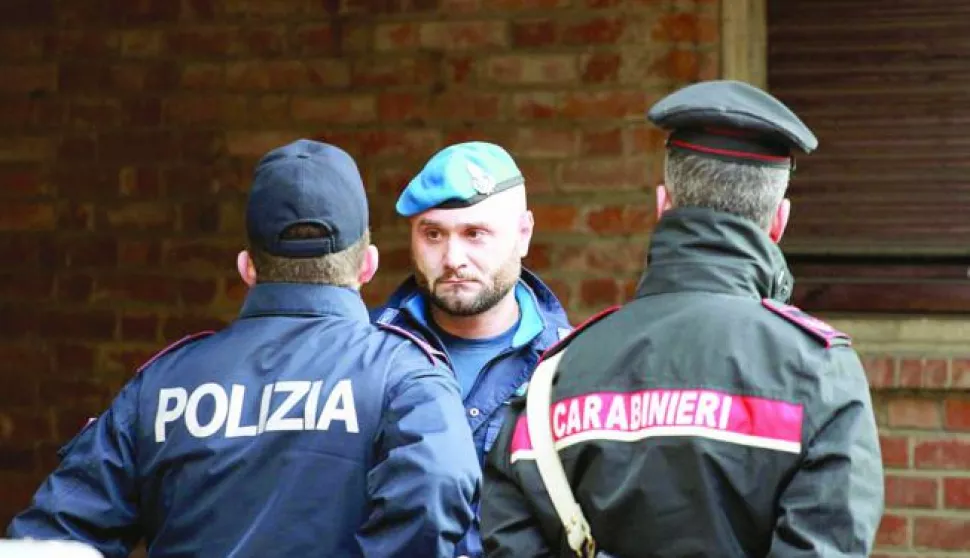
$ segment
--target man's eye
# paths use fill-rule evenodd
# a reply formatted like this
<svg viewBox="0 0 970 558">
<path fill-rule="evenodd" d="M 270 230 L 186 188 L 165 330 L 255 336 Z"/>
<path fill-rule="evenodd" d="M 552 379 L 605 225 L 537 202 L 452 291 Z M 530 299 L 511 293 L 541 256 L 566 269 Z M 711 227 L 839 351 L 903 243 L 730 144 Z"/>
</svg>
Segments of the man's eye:
<svg viewBox="0 0 970 558">
<path fill-rule="evenodd" d="M 426 238 L 433 241 L 435 240 L 439 240 L 441 236 L 441 235 L 440 231 L 434 230 L 427 230 L 425 233 Z"/>
</svg>

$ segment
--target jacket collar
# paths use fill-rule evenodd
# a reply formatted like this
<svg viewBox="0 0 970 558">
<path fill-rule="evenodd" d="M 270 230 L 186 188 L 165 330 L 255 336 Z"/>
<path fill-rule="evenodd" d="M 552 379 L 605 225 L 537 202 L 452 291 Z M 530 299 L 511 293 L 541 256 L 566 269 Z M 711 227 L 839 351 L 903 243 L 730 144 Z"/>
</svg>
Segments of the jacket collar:
<svg viewBox="0 0 970 558">
<path fill-rule="evenodd" d="M 532 342 L 538 350 L 543 350 L 555 343 L 571 330 L 567 314 L 553 292 L 531 271 L 523 267 L 516 290 L 516 296 L 520 304 L 531 306 L 522 311 L 523 320 L 513 342 L 514 346 L 522 346 Z M 419 326 L 427 338 L 431 332 L 427 326 L 426 305 L 412 273 L 394 292 L 383 307 L 393 309 L 407 316 L 409 324 Z M 379 311 L 375 314 L 379 318 L 383 312 Z"/>
<path fill-rule="evenodd" d="M 324 316 L 342 317 L 365 322 L 369 321 L 366 307 L 358 292 L 351 288 L 326 285 L 295 283 L 258 283 L 249 289 L 241 309 L 240 318 L 277 315 Z"/>
<path fill-rule="evenodd" d="M 701 291 L 740 295 L 759 299 L 772 298 L 786 303 L 792 294 L 793 280 L 782 252 L 766 233 L 750 221 L 730 214 L 702 208 L 679 208 L 665 213 L 652 234 L 646 271 L 637 289 L 637 297 L 668 292 Z"/>
</svg>

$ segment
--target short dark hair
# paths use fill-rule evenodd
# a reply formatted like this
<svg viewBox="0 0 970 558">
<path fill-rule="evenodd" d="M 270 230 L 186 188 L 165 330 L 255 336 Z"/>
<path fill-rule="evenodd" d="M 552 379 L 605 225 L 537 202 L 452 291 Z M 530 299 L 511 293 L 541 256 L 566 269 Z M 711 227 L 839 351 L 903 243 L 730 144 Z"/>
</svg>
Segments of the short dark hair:
<svg viewBox="0 0 970 558">
<path fill-rule="evenodd" d="M 336 253 L 322 256 L 305 258 L 295 258 L 276 256 L 251 245 L 248 250 L 254 266 L 258 283 L 290 282 L 352 287 L 358 287 L 358 275 L 363 262 L 367 248 L 370 244 L 370 231 L 365 229 L 364 236 L 344 250 Z M 282 234 L 283 239 L 288 240 L 319 238 L 325 235 L 326 231 L 321 226 L 310 224 L 299 224 L 287 228 Z"/>
</svg>

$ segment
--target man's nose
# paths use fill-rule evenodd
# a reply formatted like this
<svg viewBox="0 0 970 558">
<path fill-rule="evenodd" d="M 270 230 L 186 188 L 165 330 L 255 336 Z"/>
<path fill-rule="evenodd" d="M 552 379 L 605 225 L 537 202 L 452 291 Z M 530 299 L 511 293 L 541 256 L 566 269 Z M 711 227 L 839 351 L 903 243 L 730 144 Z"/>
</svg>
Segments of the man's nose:
<svg viewBox="0 0 970 558">
<path fill-rule="evenodd" d="M 461 242 L 454 238 L 448 240 L 446 245 L 443 264 L 447 268 L 456 270 L 462 267 L 466 264 L 466 254 Z"/>
</svg>

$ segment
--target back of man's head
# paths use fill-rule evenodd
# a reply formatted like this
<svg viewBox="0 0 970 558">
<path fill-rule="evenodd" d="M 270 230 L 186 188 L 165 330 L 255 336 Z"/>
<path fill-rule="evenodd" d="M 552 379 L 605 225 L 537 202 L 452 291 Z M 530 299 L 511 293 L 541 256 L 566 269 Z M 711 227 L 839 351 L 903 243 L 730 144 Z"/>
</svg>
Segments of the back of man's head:
<svg viewBox="0 0 970 558">
<path fill-rule="evenodd" d="M 361 176 L 353 159 L 344 151 L 334 146 L 310 140 L 299 140 L 268 152 L 257 164 L 248 203 L 246 216 L 249 250 L 257 282 L 280 282 L 309 283 L 356 287 L 360 271 L 370 242 L 368 226 L 368 206 Z"/>
<path fill-rule="evenodd" d="M 649 110 L 648 118 L 658 126 L 670 132 L 666 142 L 665 185 L 671 207 L 702 207 L 733 214 L 747 219 L 767 230 L 783 200 L 794 164 L 794 152 L 811 153 L 817 146 L 817 139 L 791 110 L 768 93 L 745 83 L 727 80 L 717 80 L 697 83 L 681 89 L 662 99 Z"/>
<path fill-rule="evenodd" d="M 669 151 L 665 163 L 665 183 L 673 207 L 703 207 L 732 214 L 748 219 L 764 229 L 769 227 L 776 210 L 784 198 L 791 171 L 784 169 L 749 165 L 710 158 L 681 151 Z"/>
</svg>

